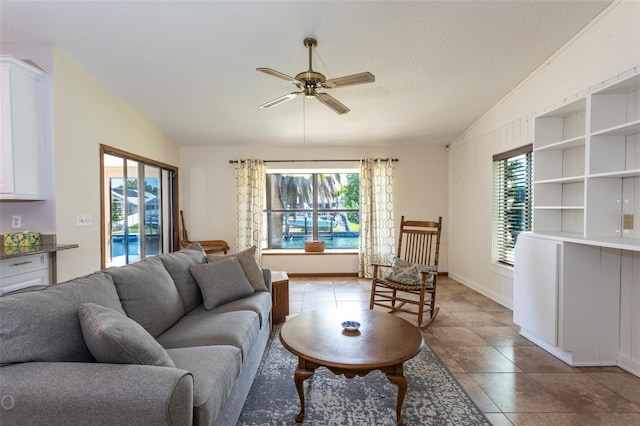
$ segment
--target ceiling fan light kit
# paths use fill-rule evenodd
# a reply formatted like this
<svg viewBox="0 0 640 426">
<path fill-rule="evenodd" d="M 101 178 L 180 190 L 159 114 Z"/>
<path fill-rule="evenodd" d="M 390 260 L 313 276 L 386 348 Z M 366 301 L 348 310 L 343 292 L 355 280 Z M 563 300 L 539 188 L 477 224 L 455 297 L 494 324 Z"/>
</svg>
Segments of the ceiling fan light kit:
<svg viewBox="0 0 640 426">
<path fill-rule="evenodd" d="M 331 89 L 360 84 L 370 83 L 375 81 L 375 76 L 369 72 L 365 72 L 327 80 L 325 76 L 321 73 L 317 72 L 312 69 L 312 49 L 317 46 L 317 40 L 310 38 L 305 38 L 303 44 L 308 48 L 309 56 L 309 70 L 298 73 L 295 78 L 275 70 L 268 68 L 256 68 L 256 70 L 267 74 L 293 83 L 301 90 L 297 92 L 293 92 L 270 101 L 259 107 L 264 109 L 273 107 L 296 97 L 302 94 L 309 98 L 315 98 L 338 114 L 344 114 L 350 111 L 350 109 L 330 95 L 324 92 L 318 92 L 317 89 Z"/>
</svg>

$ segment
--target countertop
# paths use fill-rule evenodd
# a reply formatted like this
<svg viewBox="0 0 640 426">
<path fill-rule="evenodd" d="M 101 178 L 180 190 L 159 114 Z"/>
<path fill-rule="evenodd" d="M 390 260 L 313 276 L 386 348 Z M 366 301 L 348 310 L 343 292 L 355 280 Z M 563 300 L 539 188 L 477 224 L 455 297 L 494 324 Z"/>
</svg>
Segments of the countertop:
<svg viewBox="0 0 640 426">
<path fill-rule="evenodd" d="M 78 248 L 78 244 L 41 244 L 43 245 L 32 247 L 5 247 L 4 245 L 0 245 L 0 260 L 20 257 L 37 254 L 56 252 L 62 250 Z"/>
</svg>

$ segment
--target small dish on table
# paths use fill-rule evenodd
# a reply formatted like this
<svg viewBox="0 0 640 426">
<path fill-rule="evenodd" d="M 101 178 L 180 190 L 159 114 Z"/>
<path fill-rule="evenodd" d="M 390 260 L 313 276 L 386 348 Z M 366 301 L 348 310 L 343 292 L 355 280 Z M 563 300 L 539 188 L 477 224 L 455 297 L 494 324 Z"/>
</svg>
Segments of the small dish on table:
<svg viewBox="0 0 640 426">
<path fill-rule="evenodd" d="M 340 325 L 347 331 L 357 331 L 361 325 L 359 322 L 355 321 L 345 321 Z"/>
</svg>

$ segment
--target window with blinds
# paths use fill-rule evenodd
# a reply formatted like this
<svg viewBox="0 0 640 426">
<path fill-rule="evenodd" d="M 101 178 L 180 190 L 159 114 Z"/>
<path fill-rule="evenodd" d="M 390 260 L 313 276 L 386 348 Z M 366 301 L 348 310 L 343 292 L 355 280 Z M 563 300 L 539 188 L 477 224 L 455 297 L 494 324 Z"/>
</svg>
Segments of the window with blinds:
<svg viewBox="0 0 640 426">
<path fill-rule="evenodd" d="M 523 147 L 500 154 L 494 155 L 493 160 L 494 192 L 494 260 L 503 264 L 514 266 L 514 248 L 519 232 L 530 231 L 532 222 L 532 168 L 533 164 L 532 145 L 528 145 Z"/>
</svg>

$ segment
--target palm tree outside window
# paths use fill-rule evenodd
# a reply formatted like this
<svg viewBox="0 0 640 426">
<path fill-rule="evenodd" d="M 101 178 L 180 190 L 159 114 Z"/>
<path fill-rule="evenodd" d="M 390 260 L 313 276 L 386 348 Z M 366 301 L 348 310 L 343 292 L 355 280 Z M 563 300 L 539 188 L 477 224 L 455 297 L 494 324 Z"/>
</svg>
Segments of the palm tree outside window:
<svg viewBox="0 0 640 426">
<path fill-rule="evenodd" d="M 359 190 L 360 180 L 358 171 L 318 171 L 302 173 L 269 172 L 267 176 L 265 207 L 265 227 L 263 247 L 271 249 L 302 249 L 306 240 L 320 240 L 325 242 L 325 249 L 357 249 L 359 244 L 360 207 L 359 202 Z"/>
</svg>

